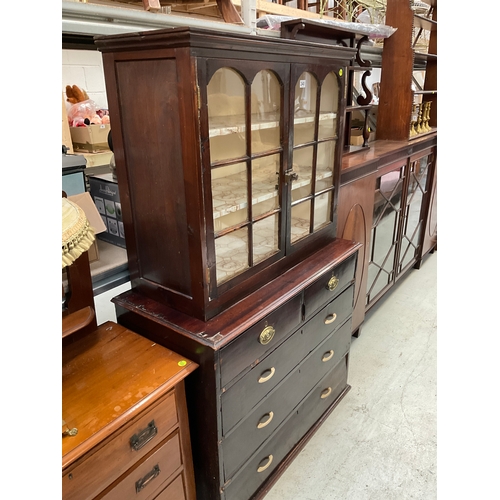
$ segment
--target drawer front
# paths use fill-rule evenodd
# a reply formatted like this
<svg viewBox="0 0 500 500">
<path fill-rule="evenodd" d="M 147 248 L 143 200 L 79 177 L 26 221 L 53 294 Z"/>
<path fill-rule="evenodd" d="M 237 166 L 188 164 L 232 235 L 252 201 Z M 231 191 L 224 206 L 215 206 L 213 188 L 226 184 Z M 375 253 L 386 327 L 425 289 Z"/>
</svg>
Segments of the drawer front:
<svg viewBox="0 0 500 500">
<path fill-rule="evenodd" d="M 181 474 L 158 495 L 154 497 L 154 500 L 186 500 L 184 489 L 182 474 Z"/>
<path fill-rule="evenodd" d="M 222 415 L 222 429 L 224 435 L 252 410 L 257 403 L 264 397 L 314 348 L 350 316 L 352 309 L 354 286 L 351 286 L 336 298 L 325 308 L 320 311 L 299 330 L 255 366 L 245 375 L 221 395 Z M 336 361 L 341 358 L 336 355 Z"/>
<path fill-rule="evenodd" d="M 349 350 L 351 338 L 351 321 L 347 321 L 342 327 L 333 333 L 323 342 L 280 384 L 223 440 L 222 445 L 225 479 L 230 478 L 239 467 L 274 431 L 325 374 L 333 368 Z"/>
<path fill-rule="evenodd" d="M 354 254 L 340 264 L 336 266 L 331 270 L 325 273 L 311 285 L 305 289 L 304 293 L 305 313 L 305 318 L 308 319 L 318 310 L 334 298 L 350 283 L 354 280 L 357 254 Z"/>
<path fill-rule="evenodd" d="M 103 496 L 101 500 L 118 500 L 131 499 L 144 500 L 154 498 L 156 495 L 171 478 L 172 474 L 182 467 L 179 434 L 177 430 L 167 438 L 162 446 L 156 451 L 132 470 L 115 486 Z"/>
<path fill-rule="evenodd" d="M 301 321 L 302 313 L 302 298 L 300 294 L 290 300 L 253 326 L 241 335 L 234 341 L 221 350 L 221 387 L 224 387 L 245 368 L 250 366 L 269 352 L 273 350 L 288 336 L 297 328 Z"/>
<path fill-rule="evenodd" d="M 92 498 L 107 487 L 130 467 L 142 458 L 162 441 L 177 422 L 177 411 L 174 392 L 171 392 L 162 402 L 147 412 L 132 424 L 128 425 L 103 446 L 69 472 L 65 472 L 62 479 L 63 500 L 76 500 Z"/>
<path fill-rule="evenodd" d="M 297 409 L 290 417 L 260 449 L 255 453 L 228 484 L 225 489 L 225 500 L 248 500 L 271 474 L 279 464 L 337 398 L 347 386 L 347 367 L 345 358 L 330 371 L 309 394 Z"/>
</svg>

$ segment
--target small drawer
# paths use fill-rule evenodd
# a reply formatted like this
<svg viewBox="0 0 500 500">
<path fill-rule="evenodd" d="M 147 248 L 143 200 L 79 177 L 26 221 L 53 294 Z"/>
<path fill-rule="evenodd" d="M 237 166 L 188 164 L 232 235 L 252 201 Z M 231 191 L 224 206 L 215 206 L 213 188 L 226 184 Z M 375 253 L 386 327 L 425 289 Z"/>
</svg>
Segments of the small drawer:
<svg viewBox="0 0 500 500">
<path fill-rule="evenodd" d="M 318 420 L 321 416 L 337 399 L 347 387 L 347 365 L 345 357 L 320 381 L 297 408 L 292 412 L 288 418 L 262 446 L 256 451 L 242 468 L 238 471 L 225 488 L 225 500 L 247 500 L 256 492 L 303 436 Z"/>
<path fill-rule="evenodd" d="M 354 280 L 356 267 L 357 253 L 356 253 L 318 278 L 315 283 L 306 288 L 304 292 L 305 314 L 305 319 L 310 318 L 315 312 L 333 299 L 341 292 Z"/>
<path fill-rule="evenodd" d="M 225 480 L 229 479 L 244 461 L 265 441 L 326 373 L 332 369 L 345 355 L 349 349 L 351 337 L 351 322 L 347 321 L 341 328 L 331 334 L 311 353 L 302 362 L 292 373 L 269 394 L 265 398 L 252 412 L 237 425 L 222 442 L 222 447 L 224 462 Z M 223 407 L 223 418 L 225 411 Z"/>
<path fill-rule="evenodd" d="M 301 321 L 302 313 L 302 298 L 300 294 L 284 304 L 250 328 L 227 346 L 221 350 L 221 388 L 225 386 L 247 367 L 251 366 L 269 352 L 273 350 L 298 327 Z"/>
<path fill-rule="evenodd" d="M 179 434 L 177 430 L 169 436 L 161 447 L 126 474 L 123 478 L 103 496 L 99 499 L 102 500 L 147 499 L 152 499 L 171 478 L 172 474 L 182 467 Z M 174 498 L 183 498 L 181 497 L 171 497 Z"/>
<path fill-rule="evenodd" d="M 118 432 L 94 453 L 75 467 L 64 473 L 62 480 L 63 500 L 76 500 L 93 497 L 103 490 L 162 441 L 177 422 L 177 412 L 175 395 L 172 391 L 163 401 L 131 424 Z"/>
<path fill-rule="evenodd" d="M 164 490 L 154 497 L 154 500 L 186 500 L 184 489 L 182 474 L 174 479 Z"/>
</svg>

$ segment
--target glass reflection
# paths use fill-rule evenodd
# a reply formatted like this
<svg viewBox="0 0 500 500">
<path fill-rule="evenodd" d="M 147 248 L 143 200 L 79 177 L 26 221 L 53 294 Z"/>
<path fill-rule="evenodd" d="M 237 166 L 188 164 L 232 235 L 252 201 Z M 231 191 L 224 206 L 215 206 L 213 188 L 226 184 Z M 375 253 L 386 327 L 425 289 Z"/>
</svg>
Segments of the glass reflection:
<svg viewBox="0 0 500 500">
<path fill-rule="evenodd" d="M 316 183 L 316 192 L 333 186 L 333 178 L 334 160 L 336 141 L 327 141 L 318 144 L 317 153 Z"/>
<path fill-rule="evenodd" d="M 307 236 L 310 232 L 310 220 L 311 204 L 310 199 L 306 201 L 296 205 L 291 208 L 291 223 L 290 234 L 291 242 L 293 243 Z"/>
<path fill-rule="evenodd" d="M 298 176 L 298 178 L 292 182 L 292 202 L 302 199 L 312 193 L 312 170 L 314 149 L 312 145 L 307 147 L 301 148 L 294 150 L 293 170 Z"/>
<path fill-rule="evenodd" d="M 259 216 L 279 207 L 278 191 L 280 156 L 281 155 L 277 154 L 261 158 L 254 159 L 252 162 L 252 205 L 253 203 L 252 213 L 254 219 Z"/>
<path fill-rule="evenodd" d="M 332 191 L 329 191 L 315 198 L 314 209 L 314 231 L 318 230 L 326 225 L 331 222 L 332 204 Z"/>
<path fill-rule="evenodd" d="M 248 229 L 244 228 L 215 239 L 216 265 L 216 277 L 218 285 L 228 280 L 241 273 L 245 270 L 249 268 L 248 259 L 249 252 L 248 245 Z"/>
<path fill-rule="evenodd" d="M 320 113 L 319 114 L 318 140 L 335 137 L 336 135 L 337 120 L 338 100 L 339 96 L 338 87 L 338 80 L 336 75 L 333 73 L 328 74 L 321 87 Z"/>
<path fill-rule="evenodd" d="M 253 261 L 254 265 L 277 253 L 279 249 L 278 234 L 279 236 L 279 214 L 274 214 L 253 224 Z"/>
<path fill-rule="evenodd" d="M 307 143 L 314 140 L 316 113 L 316 108 L 318 85 L 316 78 L 308 72 L 303 72 L 295 85 L 294 118 L 294 146 Z"/>
</svg>

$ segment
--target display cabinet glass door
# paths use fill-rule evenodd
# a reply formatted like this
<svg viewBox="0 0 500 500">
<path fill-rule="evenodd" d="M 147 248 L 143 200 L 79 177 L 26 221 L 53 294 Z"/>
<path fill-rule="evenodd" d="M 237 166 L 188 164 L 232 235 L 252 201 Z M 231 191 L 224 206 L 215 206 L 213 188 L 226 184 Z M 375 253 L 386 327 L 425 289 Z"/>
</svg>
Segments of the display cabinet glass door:
<svg viewBox="0 0 500 500">
<path fill-rule="evenodd" d="M 406 172 L 406 161 L 390 171 L 385 173 L 376 179 L 373 219 L 370 242 L 370 250 L 368 270 L 366 303 L 368 307 L 395 281 L 395 271 L 396 253 L 398 246 L 398 237 L 400 226 L 400 216 L 402 208 L 405 176 Z"/>
<path fill-rule="evenodd" d="M 283 122 L 283 85 L 277 74 L 273 70 L 265 69 L 254 72 L 250 77 L 231 67 L 220 67 L 210 78 L 207 89 L 207 95 L 212 204 L 217 286 L 221 285 L 270 258 L 284 252 L 280 229 L 282 214 L 280 179 L 283 161 L 282 132 Z"/>
<path fill-rule="evenodd" d="M 336 193 L 334 170 L 339 152 L 337 151 L 338 135 L 338 113 L 340 98 L 339 76 L 343 73 L 342 69 L 329 71 L 324 75 L 311 68 L 306 68 L 302 71 L 296 69 L 293 73 L 299 75 L 294 81 L 292 143 L 293 147 L 291 161 L 285 174 L 291 186 L 289 201 L 290 205 L 289 242 L 292 246 L 312 234 L 317 232 L 333 222 L 334 197 Z"/>
<path fill-rule="evenodd" d="M 422 231 L 424 223 L 423 211 L 423 207 L 427 194 L 428 175 L 433 161 L 433 153 L 431 153 L 416 159 L 410 158 L 408 173 L 408 183 L 406 191 L 405 202 L 402 225 L 401 240 L 396 271 L 398 275 L 414 264 L 420 252 L 420 246 L 422 243 Z"/>
</svg>

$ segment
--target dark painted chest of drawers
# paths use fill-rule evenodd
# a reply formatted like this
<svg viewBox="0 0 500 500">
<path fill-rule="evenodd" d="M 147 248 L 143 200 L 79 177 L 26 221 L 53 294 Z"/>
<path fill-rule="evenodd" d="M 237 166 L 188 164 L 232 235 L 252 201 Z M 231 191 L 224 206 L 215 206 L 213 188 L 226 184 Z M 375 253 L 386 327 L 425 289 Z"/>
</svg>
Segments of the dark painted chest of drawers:
<svg viewBox="0 0 500 500">
<path fill-rule="evenodd" d="M 197 496 L 198 500 L 246 500 L 262 497 L 350 388 L 347 382 L 355 276 L 359 243 L 338 239 L 207 322 L 201 321 L 170 308 L 132 290 L 115 298 L 118 321 L 137 332 L 195 361 L 199 366 L 186 385 L 193 450 Z"/>
</svg>

